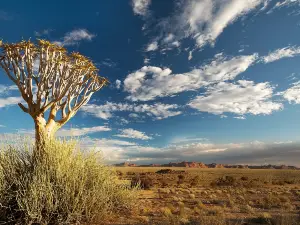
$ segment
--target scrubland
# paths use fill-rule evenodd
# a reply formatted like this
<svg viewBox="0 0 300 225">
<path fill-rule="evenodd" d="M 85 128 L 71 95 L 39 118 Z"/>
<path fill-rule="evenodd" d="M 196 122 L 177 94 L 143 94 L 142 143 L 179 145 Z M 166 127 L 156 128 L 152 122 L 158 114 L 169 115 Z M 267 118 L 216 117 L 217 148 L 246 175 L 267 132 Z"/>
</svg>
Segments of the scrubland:
<svg viewBox="0 0 300 225">
<path fill-rule="evenodd" d="M 34 151 L 34 146 L 30 144 L 25 144 L 21 146 L 9 145 L 0 146 L 0 224 L 95 224 L 150 224 L 175 224 L 224 225 L 228 224 L 239 225 L 243 224 L 294 225 L 300 224 L 299 214 L 300 210 L 300 170 L 265 170 L 243 169 L 204 169 L 168 168 L 112 167 L 104 165 L 101 157 L 98 153 L 81 149 L 73 141 L 51 141 L 46 143 L 42 151 Z"/>
<path fill-rule="evenodd" d="M 139 198 L 138 203 L 131 215 L 127 220 L 120 221 L 115 224 L 198 224 L 205 225 L 248 224 L 295 225 L 300 224 L 299 211 L 300 213 L 300 171 L 294 170 L 221 169 L 173 168 L 167 168 L 119 167 L 114 169 L 116 169 L 121 180 L 126 180 L 134 186 L 140 184 Z"/>
</svg>

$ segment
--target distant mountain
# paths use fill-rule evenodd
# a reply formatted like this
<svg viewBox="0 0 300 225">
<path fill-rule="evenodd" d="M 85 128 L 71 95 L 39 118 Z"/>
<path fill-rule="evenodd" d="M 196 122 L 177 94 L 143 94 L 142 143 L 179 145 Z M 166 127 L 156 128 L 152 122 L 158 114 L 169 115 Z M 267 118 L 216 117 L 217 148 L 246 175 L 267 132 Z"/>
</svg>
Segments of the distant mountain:
<svg viewBox="0 0 300 225">
<path fill-rule="evenodd" d="M 229 168 L 250 169 L 286 169 L 299 170 L 300 168 L 296 167 L 297 166 L 279 165 L 270 165 L 272 164 L 266 165 L 244 165 L 224 164 L 219 164 L 213 163 L 209 164 L 205 164 L 201 162 L 189 162 L 184 161 L 180 162 L 171 162 L 167 164 L 157 164 L 139 165 L 132 163 L 125 162 L 123 163 L 116 164 L 113 166 L 120 167 L 176 167 L 197 168 Z"/>
</svg>

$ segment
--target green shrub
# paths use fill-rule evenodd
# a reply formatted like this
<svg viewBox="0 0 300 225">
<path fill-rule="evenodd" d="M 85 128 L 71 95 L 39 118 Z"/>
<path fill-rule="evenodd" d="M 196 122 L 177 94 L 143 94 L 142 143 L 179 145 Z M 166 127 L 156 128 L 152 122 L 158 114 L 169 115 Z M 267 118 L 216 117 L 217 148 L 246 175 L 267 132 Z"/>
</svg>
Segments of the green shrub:
<svg viewBox="0 0 300 225">
<path fill-rule="evenodd" d="M 83 152 L 76 148 L 75 142 L 64 142 L 52 141 L 47 143 L 40 154 L 33 154 L 32 147 L 7 147 L 1 150 L 0 157 L 0 171 L 1 175 L 0 196 L 0 223 L 11 224 L 70 224 L 93 223 L 99 221 L 103 221 L 107 216 L 124 211 L 130 210 L 134 202 L 135 190 L 130 190 L 129 187 L 119 181 L 115 172 L 108 167 L 101 164 L 101 160 L 95 152 Z"/>
</svg>

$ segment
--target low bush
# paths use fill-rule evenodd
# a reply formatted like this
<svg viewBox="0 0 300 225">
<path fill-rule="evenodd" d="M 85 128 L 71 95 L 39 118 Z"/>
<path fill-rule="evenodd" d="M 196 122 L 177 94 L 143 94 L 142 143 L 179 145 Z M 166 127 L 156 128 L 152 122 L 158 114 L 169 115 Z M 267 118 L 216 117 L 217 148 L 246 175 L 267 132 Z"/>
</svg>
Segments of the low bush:
<svg viewBox="0 0 300 225">
<path fill-rule="evenodd" d="M 137 186 L 141 188 L 141 189 L 145 189 L 145 190 L 149 189 L 154 186 L 153 180 L 149 177 L 148 176 L 142 177 L 138 175 L 134 177 L 131 180 L 131 187 L 137 187 Z"/>
<path fill-rule="evenodd" d="M 234 177 L 230 176 L 223 176 L 225 177 L 221 177 L 219 178 L 215 181 L 210 184 L 213 186 L 234 186 L 236 183 L 236 179 Z"/>
<path fill-rule="evenodd" d="M 72 142 L 65 142 L 51 141 L 46 144 L 41 151 L 32 151 L 34 147 L 30 146 L 8 147 L 1 149 L 0 158 L 0 219 L 0 223 L 11 224 L 76 224 L 102 222 L 108 216 L 130 210 L 134 203 L 135 195 L 135 190 L 130 190 L 129 186 L 119 182 L 118 177 L 115 172 L 108 167 L 102 164 L 100 158 L 96 152 L 83 152 Z"/>
<path fill-rule="evenodd" d="M 190 185 L 193 187 L 197 186 L 201 183 L 201 179 L 199 175 L 198 175 L 194 177 L 191 181 Z"/>
<path fill-rule="evenodd" d="M 170 169 L 162 169 L 155 172 L 158 174 L 166 174 L 171 173 L 174 171 Z"/>
</svg>

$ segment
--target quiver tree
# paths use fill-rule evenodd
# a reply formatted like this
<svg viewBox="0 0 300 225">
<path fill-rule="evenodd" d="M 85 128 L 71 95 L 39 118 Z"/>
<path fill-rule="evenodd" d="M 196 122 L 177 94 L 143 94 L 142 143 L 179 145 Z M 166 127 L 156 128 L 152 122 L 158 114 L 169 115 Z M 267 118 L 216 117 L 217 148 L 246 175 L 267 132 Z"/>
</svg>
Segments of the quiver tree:
<svg viewBox="0 0 300 225">
<path fill-rule="evenodd" d="M 36 141 L 37 145 L 44 143 L 45 139 L 54 137 L 55 132 L 65 124 L 69 119 L 75 115 L 79 108 L 88 102 L 94 92 L 98 91 L 108 82 L 105 78 L 98 76 L 98 70 L 92 62 L 92 61 L 78 53 L 67 54 L 66 49 L 60 46 L 44 40 L 38 40 L 37 45 L 29 41 L 22 41 L 18 43 L 8 44 L 1 44 L 0 66 L 4 69 L 7 75 L 17 86 L 27 106 L 22 103 L 18 104 L 21 109 L 32 117 L 35 123 Z M 45 119 L 45 113 L 49 115 Z"/>
</svg>

